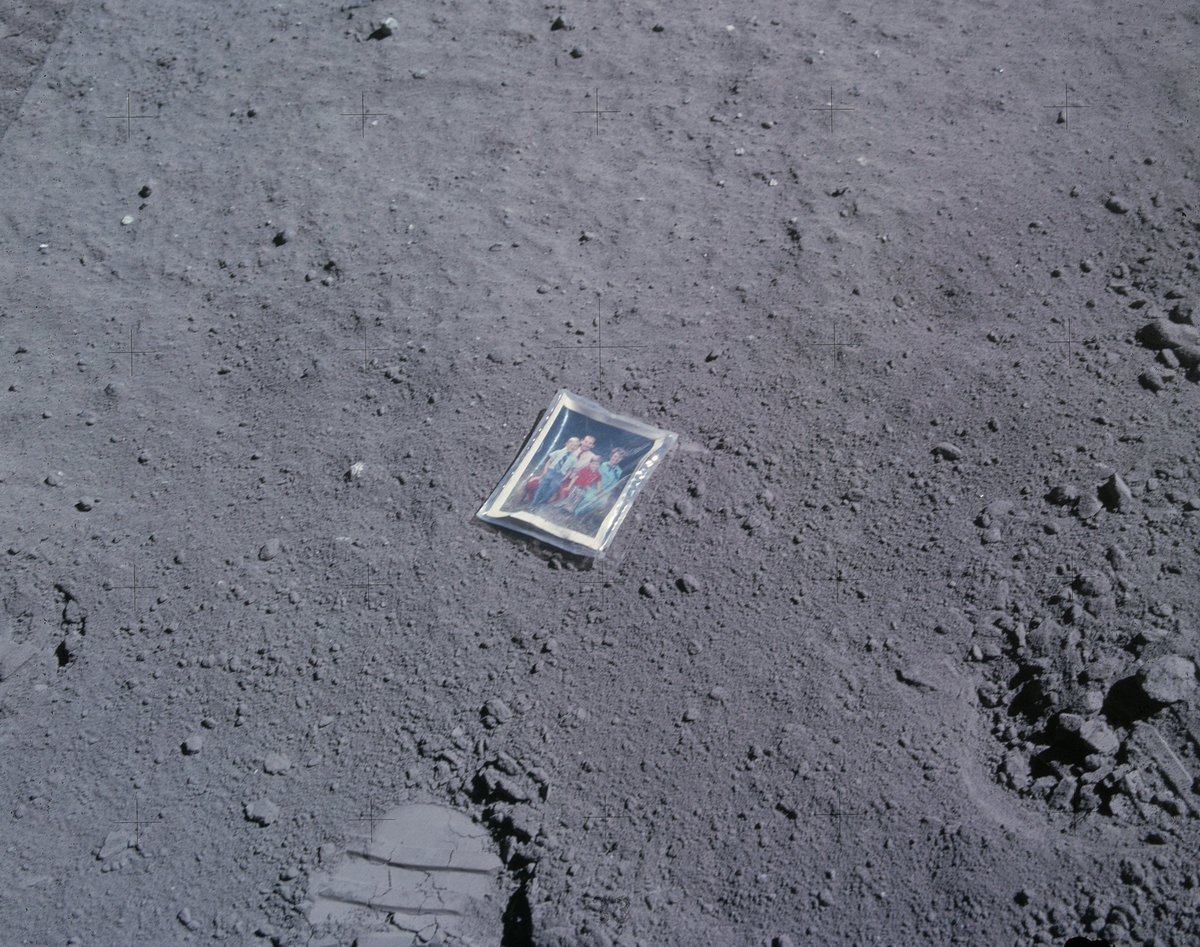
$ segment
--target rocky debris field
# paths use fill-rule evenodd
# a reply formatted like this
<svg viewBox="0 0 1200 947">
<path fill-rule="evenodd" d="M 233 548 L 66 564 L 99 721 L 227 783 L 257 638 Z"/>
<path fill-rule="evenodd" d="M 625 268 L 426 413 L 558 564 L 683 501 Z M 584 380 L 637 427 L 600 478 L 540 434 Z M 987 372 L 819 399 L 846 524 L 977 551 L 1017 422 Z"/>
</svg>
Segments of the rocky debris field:
<svg viewBox="0 0 1200 947">
<path fill-rule="evenodd" d="M 1200 698 L 1197 687 L 1200 339 L 1197 306 L 1195 14 L 1182 3 L 1106 11 L 908 4 L 840 9 L 447 4 L 406 10 L 373 1 L 346 5 L 38 4 L 2 14 L 0 396 L 0 892 L 4 940 L 34 945 L 270 944 L 315 947 L 649 947 L 653 945 L 1190 945 L 1200 941 Z M 579 561 L 473 520 L 555 390 L 565 387 L 680 435 L 602 562 Z"/>
</svg>

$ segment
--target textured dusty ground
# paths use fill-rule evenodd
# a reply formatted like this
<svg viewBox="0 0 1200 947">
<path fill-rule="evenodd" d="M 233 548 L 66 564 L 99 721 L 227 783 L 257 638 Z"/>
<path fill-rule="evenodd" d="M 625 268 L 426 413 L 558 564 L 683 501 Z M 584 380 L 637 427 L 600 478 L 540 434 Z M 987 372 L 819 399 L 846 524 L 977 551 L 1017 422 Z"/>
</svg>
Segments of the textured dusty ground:
<svg viewBox="0 0 1200 947">
<path fill-rule="evenodd" d="M 451 806 L 486 829 L 504 865 L 488 912 L 433 942 L 520 945 L 1195 944 L 1199 939 L 1197 658 L 1200 332 L 1196 328 L 1197 16 L 1190 4 L 635 4 L 135 3 L 11 5 L 1 12 L 0 391 L 0 940 L 19 945 L 346 944 L 398 929 L 385 909 L 340 926 L 313 925 L 315 888 L 375 815 L 412 803 Z M 472 517 L 560 386 L 680 434 L 680 442 L 597 569 L 476 523 Z"/>
</svg>

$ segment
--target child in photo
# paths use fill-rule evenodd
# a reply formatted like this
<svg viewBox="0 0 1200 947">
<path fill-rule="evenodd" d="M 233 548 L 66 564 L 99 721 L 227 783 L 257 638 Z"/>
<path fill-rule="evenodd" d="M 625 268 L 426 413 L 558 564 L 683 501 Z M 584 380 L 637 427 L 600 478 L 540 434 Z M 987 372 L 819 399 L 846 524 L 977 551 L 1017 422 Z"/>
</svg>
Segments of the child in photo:
<svg viewBox="0 0 1200 947">
<path fill-rule="evenodd" d="M 573 511 L 578 503 L 586 496 L 588 491 L 594 488 L 601 482 L 602 476 L 600 470 L 601 462 L 598 455 L 592 454 L 591 459 L 585 466 L 577 466 L 570 475 L 569 479 L 562 489 L 566 492 L 564 498 L 559 501 L 558 505 L 564 510 Z"/>
<path fill-rule="evenodd" d="M 623 471 L 620 464 L 626 454 L 619 448 L 612 451 L 608 460 L 598 465 L 599 481 L 584 492 L 574 509 L 576 517 L 583 518 L 606 508 L 623 476 Z"/>
</svg>

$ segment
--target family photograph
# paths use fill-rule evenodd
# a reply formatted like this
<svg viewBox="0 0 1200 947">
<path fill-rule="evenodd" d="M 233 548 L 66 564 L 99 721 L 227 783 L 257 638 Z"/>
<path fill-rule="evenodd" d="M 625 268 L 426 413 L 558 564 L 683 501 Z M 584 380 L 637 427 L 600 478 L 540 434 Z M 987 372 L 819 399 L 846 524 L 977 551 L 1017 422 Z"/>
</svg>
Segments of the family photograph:
<svg viewBox="0 0 1200 947">
<path fill-rule="evenodd" d="M 616 498 L 621 483 L 630 467 L 626 462 L 627 450 L 622 447 L 598 444 L 596 435 L 570 436 L 561 445 L 551 450 L 539 463 L 535 463 L 519 494 L 521 504 L 527 509 L 552 518 L 573 520 L 575 527 L 590 532 L 602 520 Z"/>
</svg>

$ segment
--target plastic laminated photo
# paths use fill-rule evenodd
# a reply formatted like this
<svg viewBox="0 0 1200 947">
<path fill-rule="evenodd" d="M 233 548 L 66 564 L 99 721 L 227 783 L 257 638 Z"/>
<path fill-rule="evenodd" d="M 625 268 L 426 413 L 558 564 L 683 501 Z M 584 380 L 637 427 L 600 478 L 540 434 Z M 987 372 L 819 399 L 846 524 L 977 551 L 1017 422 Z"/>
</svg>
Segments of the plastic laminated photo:
<svg viewBox="0 0 1200 947">
<path fill-rule="evenodd" d="M 675 444 L 677 435 L 637 420 L 612 413 L 591 400 L 560 390 L 530 435 L 520 454 L 478 513 L 481 520 L 529 535 L 569 552 L 587 556 L 599 556 L 607 549 L 645 482 Z"/>
</svg>

